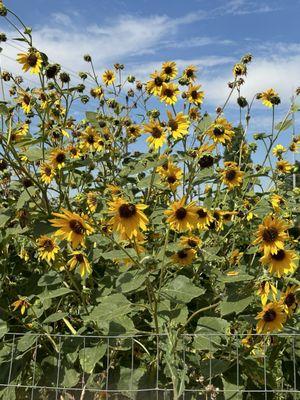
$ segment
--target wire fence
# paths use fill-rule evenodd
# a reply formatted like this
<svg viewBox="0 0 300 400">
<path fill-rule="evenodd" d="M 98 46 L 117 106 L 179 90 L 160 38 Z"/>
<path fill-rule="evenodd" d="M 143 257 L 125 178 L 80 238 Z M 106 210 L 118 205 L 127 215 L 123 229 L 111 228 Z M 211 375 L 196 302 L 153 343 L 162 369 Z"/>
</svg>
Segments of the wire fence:
<svg viewBox="0 0 300 400">
<path fill-rule="evenodd" d="M 194 334 L 182 334 L 178 336 L 170 334 L 148 334 L 109 336 L 20 333 L 8 333 L 3 336 L 0 343 L 0 399 L 47 400 L 145 399 L 163 400 L 178 399 L 182 400 L 235 399 L 300 399 L 300 333 L 276 334 L 269 335 L 226 333 L 204 333 Z"/>
</svg>

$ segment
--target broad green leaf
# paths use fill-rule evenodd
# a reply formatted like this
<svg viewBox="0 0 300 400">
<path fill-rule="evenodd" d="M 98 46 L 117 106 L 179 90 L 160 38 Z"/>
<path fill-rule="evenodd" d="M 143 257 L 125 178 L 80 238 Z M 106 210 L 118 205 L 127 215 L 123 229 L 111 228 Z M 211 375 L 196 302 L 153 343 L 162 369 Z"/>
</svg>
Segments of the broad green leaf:
<svg viewBox="0 0 300 400">
<path fill-rule="evenodd" d="M 5 321 L 1 320 L 0 321 L 0 340 L 8 331 L 7 323 Z"/>
<path fill-rule="evenodd" d="M 44 324 L 56 322 L 63 319 L 64 318 L 68 316 L 68 313 L 60 312 L 56 312 L 58 313 L 55 313 L 46 318 L 43 322 Z"/>
<path fill-rule="evenodd" d="M 291 119 L 287 119 L 287 120 L 280 122 L 279 123 L 275 125 L 275 129 L 279 131 L 284 131 L 291 127 L 293 124 L 293 120 Z"/>
<path fill-rule="evenodd" d="M 0 228 L 3 228 L 8 220 L 10 219 L 10 216 L 3 214 L 1 214 L 0 217 Z"/>
<path fill-rule="evenodd" d="M 234 313 L 238 314 L 248 307 L 249 303 L 250 305 L 253 299 L 253 296 L 249 296 L 247 297 L 238 299 L 238 298 L 234 301 L 222 301 L 220 307 L 221 314 L 222 316 Z"/>
<path fill-rule="evenodd" d="M 106 354 L 107 350 L 107 344 L 105 343 L 99 343 L 99 344 L 93 347 L 86 347 L 85 349 L 81 349 L 79 352 L 79 359 L 83 370 L 87 373 L 92 373 L 98 361 Z"/>
<path fill-rule="evenodd" d="M 240 274 L 231 276 L 229 275 L 224 275 L 219 277 L 219 279 L 221 282 L 228 283 L 236 282 L 247 281 L 254 279 L 254 277 L 250 275 L 243 273 Z"/>
<path fill-rule="evenodd" d="M 137 271 L 127 271 L 119 276 L 116 282 L 116 289 L 122 293 L 126 293 L 138 290 L 144 283 L 146 278 L 146 277 L 145 273 Z"/>
<path fill-rule="evenodd" d="M 205 289 L 195 286 L 191 280 L 185 276 L 179 275 L 171 281 L 166 284 L 162 289 L 161 294 L 163 296 L 167 299 L 174 302 L 185 303 L 189 303 L 192 299 L 200 296 L 205 293 Z"/>
<path fill-rule="evenodd" d="M 17 347 L 17 348 L 20 352 L 24 352 L 29 349 L 29 348 L 34 346 L 36 341 L 39 335 L 25 334 L 18 340 Z"/>
<path fill-rule="evenodd" d="M 29 161 L 33 162 L 41 160 L 43 156 L 43 153 L 42 148 L 36 146 L 32 146 L 34 147 L 31 147 L 24 153 L 26 157 L 27 157 Z"/>
<path fill-rule="evenodd" d="M 46 290 L 38 296 L 42 301 L 47 300 L 45 299 L 50 299 L 63 296 L 72 292 L 73 292 L 72 289 L 64 287 L 61 288 L 52 290 Z"/>
<path fill-rule="evenodd" d="M 193 346 L 198 350 L 208 350 L 213 351 L 218 349 L 221 344 L 223 338 L 225 338 L 225 334 L 228 329 L 230 325 L 226 320 L 216 317 L 203 317 L 198 320 L 196 331 L 196 334 Z"/>
</svg>

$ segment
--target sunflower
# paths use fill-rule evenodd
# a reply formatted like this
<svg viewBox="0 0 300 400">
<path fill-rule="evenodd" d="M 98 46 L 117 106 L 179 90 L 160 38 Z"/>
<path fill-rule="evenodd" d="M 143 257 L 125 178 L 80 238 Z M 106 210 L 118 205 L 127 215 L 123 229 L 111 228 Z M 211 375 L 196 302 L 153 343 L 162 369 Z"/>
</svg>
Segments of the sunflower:
<svg viewBox="0 0 300 400">
<path fill-rule="evenodd" d="M 204 97 L 204 92 L 200 90 L 201 85 L 190 85 L 188 90 L 186 93 L 187 99 L 189 103 L 197 105 L 201 105 L 203 101 Z"/>
<path fill-rule="evenodd" d="M 85 236 L 91 234 L 94 230 L 90 225 L 87 216 L 82 216 L 62 208 L 63 213 L 53 213 L 54 217 L 55 216 L 59 218 L 49 220 L 51 221 L 52 226 L 60 228 L 53 234 L 56 236 L 60 236 L 62 240 L 65 239 L 70 242 L 71 242 L 71 246 L 75 249 L 80 245 L 84 245 Z"/>
<path fill-rule="evenodd" d="M 241 185 L 243 180 L 244 172 L 241 171 L 238 166 L 237 163 L 233 162 L 226 162 L 224 163 L 225 169 L 221 170 L 221 179 L 224 184 L 228 186 L 228 190 L 231 190 L 235 188 L 233 187 L 239 186 Z"/>
<path fill-rule="evenodd" d="M 79 272 L 82 278 L 92 273 L 92 269 L 90 264 L 86 256 L 82 252 L 78 251 L 74 251 L 71 255 L 72 255 L 72 258 L 68 261 L 67 265 L 68 265 L 70 270 L 74 270 L 78 265 L 79 267 Z"/>
<path fill-rule="evenodd" d="M 41 178 L 42 182 L 49 185 L 53 179 L 55 175 L 55 169 L 48 163 L 42 163 L 40 166 L 40 170 Z"/>
<path fill-rule="evenodd" d="M 173 262 L 180 265 L 184 266 L 189 265 L 193 262 L 194 258 L 195 258 L 196 252 L 194 249 L 190 248 L 183 248 L 185 249 L 178 250 L 172 257 Z"/>
<path fill-rule="evenodd" d="M 107 70 L 103 73 L 102 78 L 102 79 L 105 85 L 107 86 L 113 84 L 113 83 L 115 80 L 115 73 L 111 70 Z"/>
<path fill-rule="evenodd" d="M 29 125 L 26 123 L 25 123 L 21 125 L 13 131 L 12 132 L 10 138 L 11 142 L 16 143 L 24 139 L 24 135 L 25 136 L 28 134 L 29 130 Z M 26 162 L 30 161 L 28 159 L 25 161 L 24 157 L 27 157 L 22 155 L 23 159 L 22 161 Z M 25 148 L 24 150 L 26 150 Z"/>
<path fill-rule="evenodd" d="M 168 185 L 169 189 L 174 191 L 179 185 L 180 185 L 183 174 L 182 169 L 178 167 L 173 164 L 170 164 L 168 168 L 162 175 L 162 181 L 166 183 Z"/>
<path fill-rule="evenodd" d="M 180 201 L 175 201 L 172 205 L 171 203 L 170 209 L 164 212 L 167 217 L 167 221 L 170 225 L 173 230 L 181 232 L 194 229 L 197 224 L 197 208 L 193 202 L 187 205 L 185 204 L 186 200 L 184 196 Z"/>
<path fill-rule="evenodd" d="M 19 53 L 16 61 L 23 65 L 21 69 L 25 72 L 27 72 L 29 69 L 31 74 L 39 74 L 41 70 L 43 60 L 41 55 L 38 51 L 34 50 L 31 50 L 27 53 Z"/>
<path fill-rule="evenodd" d="M 282 154 L 286 152 L 287 150 L 283 145 L 279 144 L 275 146 L 272 151 L 273 155 L 277 157 L 278 158 L 280 158 Z"/>
<path fill-rule="evenodd" d="M 128 137 L 133 138 L 137 138 L 141 135 L 142 127 L 136 124 L 132 124 L 126 128 L 126 132 L 128 136 Z"/>
<path fill-rule="evenodd" d="M 204 229 L 210 225 L 214 220 L 214 219 L 212 215 L 206 208 L 202 207 L 197 207 L 196 213 L 197 215 L 197 224 L 198 228 L 203 229 Z"/>
<path fill-rule="evenodd" d="M 275 212 L 279 212 L 281 209 L 281 208 L 285 203 L 285 201 L 282 196 L 281 196 L 277 194 L 273 194 L 269 200 Z"/>
<path fill-rule="evenodd" d="M 285 305 L 287 314 L 289 317 L 292 316 L 297 308 L 299 302 L 296 296 L 296 292 L 299 291 L 300 287 L 295 285 L 289 285 L 286 290 L 281 296 L 281 302 Z"/>
<path fill-rule="evenodd" d="M 108 224 L 112 225 L 113 230 L 118 233 L 122 236 L 128 237 L 130 239 L 138 236 L 140 230 L 147 230 L 148 219 L 143 211 L 149 206 L 142 204 L 133 204 L 122 198 L 116 198 L 112 201 L 108 203 L 108 207 L 109 205 L 108 214 L 112 216 Z"/>
<path fill-rule="evenodd" d="M 66 150 L 61 148 L 56 148 L 52 150 L 50 154 L 50 159 L 51 165 L 55 168 L 61 169 L 62 168 L 65 166 L 66 158 Z"/>
<path fill-rule="evenodd" d="M 26 297 L 20 297 L 19 299 L 11 304 L 11 305 L 13 308 L 14 306 L 13 311 L 16 311 L 19 307 L 20 309 L 21 315 L 24 315 L 26 310 L 26 309 L 30 307 L 30 304 Z"/>
<path fill-rule="evenodd" d="M 192 121 L 196 121 L 196 120 L 200 119 L 201 115 L 199 109 L 200 108 L 195 107 L 191 107 L 189 111 L 189 117 Z"/>
<path fill-rule="evenodd" d="M 276 254 L 280 249 L 284 250 L 284 241 L 288 238 L 288 234 L 285 231 L 290 227 L 283 220 L 270 216 L 265 217 L 262 224 L 259 225 L 258 230 L 256 234 L 257 238 L 253 242 L 254 245 L 259 244 L 260 246 L 260 251 L 263 251 L 265 255 L 272 254 Z"/>
<path fill-rule="evenodd" d="M 234 76 L 237 77 L 239 76 L 246 75 L 247 71 L 247 68 L 245 64 L 243 63 L 236 63 L 234 66 L 232 71 Z"/>
<path fill-rule="evenodd" d="M 153 147 L 155 149 L 153 150 L 158 150 L 160 148 L 165 144 L 166 140 L 166 134 L 163 127 L 162 126 L 159 121 L 152 120 L 148 123 L 144 125 L 144 129 L 145 133 L 149 133 L 150 135 L 146 140 L 149 145 L 149 147 Z"/>
<path fill-rule="evenodd" d="M 78 147 L 78 146 L 70 144 L 67 148 L 67 150 L 69 154 L 71 159 L 79 159 L 82 155 L 82 154 L 79 148 Z"/>
<path fill-rule="evenodd" d="M 181 236 L 180 239 L 180 244 L 185 248 L 197 248 L 200 246 L 202 242 L 200 238 L 196 236 Z"/>
<path fill-rule="evenodd" d="M 239 264 L 242 257 L 243 257 L 244 253 L 239 251 L 238 249 L 235 249 L 230 253 L 229 258 L 229 264 L 232 266 L 237 265 Z"/>
<path fill-rule="evenodd" d="M 175 104 L 177 101 L 177 97 L 179 93 L 178 85 L 173 83 L 163 83 L 160 95 L 160 101 L 165 103 L 171 105 Z"/>
<path fill-rule="evenodd" d="M 283 174 L 287 174 L 291 172 L 293 168 L 293 164 L 292 166 L 288 161 L 284 160 L 279 160 L 281 161 L 277 161 L 276 165 L 276 169 L 281 173 Z"/>
<path fill-rule="evenodd" d="M 171 133 L 174 139 L 178 139 L 181 138 L 187 134 L 188 134 L 189 126 L 188 116 L 183 114 L 183 112 L 179 112 L 174 118 L 170 111 L 167 111 L 168 119 L 167 128 Z"/>
<path fill-rule="evenodd" d="M 287 274 L 292 273 L 296 270 L 296 263 L 297 257 L 296 253 L 292 250 L 288 250 L 283 248 L 278 250 L 275 254 L 270 253 L 266 254 L 262 257 L 260 259 L 263 265 L 267 265 L 269 268 L 269 273 L 278 277 L 280 277 Z"/>
<path fill-rule="evenodd" d="M 21 107 L 26 114 L 30 113 L 32 105 L 32 97 L 30 93 L 25 91 L 21 91 L 20 93 L 19 91 L 19 95 L 16 101 Z"/>
<path fill-rule="evenodd" d="M 89 209 L 93 214 L 96 210 L 98 205 L 98 201 L 99 195 L 97 192 L 91 192 L 87 193 L 87 204 Z"/>
<path fill-rule="evenodd" d="M 42 235 L 37 239 L 37 243 L 39 256 L 42 260 L 46 260 L 48 262 L 54 261 L 55 257 L 55 254 L 59 252 L 60 249 L 55 240 L 48 236 L 44 235 Z"/>
<path fill-rule="evenodd" d="M 97 131 L 92 127 L 90 126 L 89 125 L 81 135 L 80 138 L 80 145 L 81 149 L 85 152 L 92 151 L 92 152 L 97 151 L 101 151 L 103 147 L 103 141 L 101 137 Z"/>
<path fill-rule="evenodd" d="M 267 281 L 262 281 L 259 286 L 257 293 L 260 296 L 262 305 L 265 306 L 268 300 L 269 296 L 270 293 L 274 301 L 275 300 L 276 300 L 277 293 L 277 289 L 276 288 L 271 282 Z"/>
<path fill-rule="evenodd" d="M 175 62 L 173 61 L 167 61 L 169 62 L 164 62 L 162 65 L 161 73 L 164 80 L 168 80 L 173 79 L 175 78 L 178 72 L 178 70 Z"/>
<path fill-rule="evenodd" d="M 256 327 L 256 330 L 258 334 L 271 332 L 281 330 L 283 329 L 283 325 L 286 321 L 287 316 L 285 310 L 284 306 L 282 303 L 274 301 L 275 302 L 268 303 L 263 309 L 257 316 L 256 319 L 259 320 Z"/>
<path fill-rule="evenodd" d="M 269 89 L 264 92 L 260 93 L 259 98 L 264 105 L 268 107 L 272 107 L 280 103 L 280 99 L 277 92 L 276 94 L 273 88 Z"/>
<path fill-rule="evenodd" d="M 150 76 L 152 79 L 147 82 L 146 87 L 147 91 L 151 94 L 155 95 L 156 96 L 160 96 L 163 83 L 164 83 L 164 79 L 161 73 L 162 72 L 155 71 L 155 72 L 150 75 Z"/>
<path fill-rule="evenodd" d="M 224 118 L 220 117 L 215 120 L 215 122 L 208 128 L 207 133 L 213 140 L 215 143 L 219 143 L 224 144 L 231 141 L 233 136 L 234 136 L 234 131 L 231 124 Z"/>
<path fill-rule="evenodd" d="M 197 77 L 196 75 L 197 69 L 197 67 L 193 65 L 190 65 L 186 67 L 183 72 L 183 77 L 190 81 L 195 81 Z"/>
</svg>

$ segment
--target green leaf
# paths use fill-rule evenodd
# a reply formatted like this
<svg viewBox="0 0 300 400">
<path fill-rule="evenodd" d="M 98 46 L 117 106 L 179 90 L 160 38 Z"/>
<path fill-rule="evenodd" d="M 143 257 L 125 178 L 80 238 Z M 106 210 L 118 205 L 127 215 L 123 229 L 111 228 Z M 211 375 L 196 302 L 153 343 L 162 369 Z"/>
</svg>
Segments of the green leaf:
<svg viewBox="0 0 300 400">
<path fill-rule="evenodd" d="M 9 113 L 9 111 L 6 105 L 2 103 L 0 105 L 0 115 L 8 115 Z"/>
<path fill-rule="evenodd" d="M 253 299 L 253 295 L 247 297 L 230 301 L 222 301 L 220 307 L 221 314 L 222 316 L 227 315 L 233 313 L 239 314 L 241 312 L 246 309 Z"/>
<path fill-rule="evenodd" d="M 244 273 L 232 276 L 227 275 L 221 276 L 219 278 L 220 281 L 226 283 L 238 282 L 245 281 L 249 281 L 253 279 L 254 279 L 254 277 L 250 275 Z"/>
<path fill-rule="evenodd" d="M 81 349 L 79 352 L 79 359 L 83 370 L 87 373 L 92 373 L 98 361 L 106 354 L 107 348 L 107 344 L 103 343 L 100 343 L 96 346 L 92 347 L 86 347 L 85 349 Z"/>
<path fill-rule="evenodd" d="M 56 322 L 63 319 L 64 318 L 68 316 L 68 313 L 58 312 L 56 313 L 55 313 L 46 318 L 43 322 L 44 324 Z"/>
<path fill-rule="evenodd" d="M 275 125 L 275 129 L 281 132 L 282 131 L 284 131 L 291 127 L 293 124 L 293 119 L 288 119 L 286 120 L 281 122 Z"/>
<path fill-rule="evenodd" d="M 27 157 L 30 162 L 35 162 L 41 160 L 43 156 L 43 153 L 42 148 L 35 146 L 31 147 L 26 151 L 24 153 L 26 157 Z"/>
<path fill-rule="evenodd" d="M 1 214 L 0 217 L 0 228 L 3 228 L 8 220 L 10 219 L 10 216 L 3 214 Z"/>
<path fill-rule="evenodd" d="M 34 187 L 30 187 L 26 189 L 28 190 L 24 190 L 19 197 L 18 202 L 17 200 L 16 208 L 19 209 L 23 208 L 24 204 L 28 201 L 30 201 L 31 197 L 34 196 L 37 190 L 38 189 Z"/>
<path fill-rule="evenodd" d="M 24 352 L 34 345 L 38 336 L 39 335 L 25 334 L 19 340 L 17 344 L 17 348 L 20 352 Z"/>
<path fill-rule="evenodd" d="M 58 289 L 47 291 L 49 290 L 45 290 L 43 293 L 39 294 L 39 298 L 43 301 L 47 299 L 51 299 L 53 298 L 60 297 L 69 293 L 74 292 L 69 288 L 63 287 Z"/>
<path fill-rule="evenodd" d="M 193 345 L 197 350 L 207 350 L 214 351 L 218 349 L 221 344 L 223 338 L 230 325 L 226 320 L 216 317 L 203 317 L 198 320 L 195 339 Z M 217 334 L 220 333 L 220 335 Z"/>
<path fill-rule="evenodd" d="M 1 320 L 0 321 L 0 340 L 8 331 L 7 323 L 5 321 Z"/>
<path fill-rule="evenodd" d="M 190 279 L 182 275 L 176 276 L 176 278 L 169 282 L 162 288 L 161 295 L 173 302 L 185 303 L 189 303 L 193 298 L 201 296 L 205 293 L 205 289 L 195 286 Z"/>
<path fill-rule="evenodd" d="M 144 283 L 146 278 L 146 276 L 144 272 L 140 271 L 127 271 L 119 276 L 116 283 L 116 289 L 122 293 L 126 293 L 138 290 Z"/>
</svg>

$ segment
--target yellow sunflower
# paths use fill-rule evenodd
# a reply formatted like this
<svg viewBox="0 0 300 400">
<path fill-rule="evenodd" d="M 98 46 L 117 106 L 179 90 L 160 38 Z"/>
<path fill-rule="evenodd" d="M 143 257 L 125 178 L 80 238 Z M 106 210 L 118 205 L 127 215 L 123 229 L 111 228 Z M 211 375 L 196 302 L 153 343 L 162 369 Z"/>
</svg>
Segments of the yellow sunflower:
<svg viewBox="0 0 300 400">
<path fill-rule="evenodd" d="M 62 208 L 63 213 L 53 213 L 54 216 L 59 217 L 50 220 L 52 226 L 59 228 L 53 235 L 58 236 L 63 240 L 64 239 L 70 242 L 72 247 L 75 249 L 80 245 L 84 246 L 84 240 L 86 235 L 90 235 L 94 230 L 90 225 L 87 216 L 82 216 Z"/>
<path fill-rule="evenodd" d="M 212 138 L 214 142 L 224 144 L 231 141 L 233 136 L 234 136 L 234 131 L 231 124 L 224 118 L 220 117 L 215 120 L 215 121 L 209 128 L 206 133 Z"/>
<path fill-rule="evenodd" d="M 258 230 L 256 234 L 257 238 L 253 242 L 254 245 L 259 244 L 260 246 L 260 251 L 263 251 L 265 255 L 272 254 L 276 254 L 280 249 L 284 250 L 284 242 L 288 237 L 286 231 L 290 226 L 284 221 L 278 218 L 270 216 L 265 217 L 262 224 L 259 225 Z"/>
<path fill-rule="evenodd" d="M 199 229 L 204 229 L 208 227 L 214 220 L 214 218 L 213 216 L 206 208 L 202 207 L 197 207 L 196 213 L 197 215 L 197 225 Z"/>
<path fill-rule="evenodd" d="M 276 288 L 271 282 L 267 281 L 262 281 L 259 285 L 259 287 L 257 293 L 260 296 L 262 305 L 265 306 L 268 300 L 269 296 L 270 295 L 271 295 L 273 300 L 276 300 L 277 293 L 277 289 Z"/>
<path fill-rule="evenodd" d="M 13 311 L 16 311 L 19 307 L 20 309 L 21 315 L 24 315 L 27 308 L 31 307 L 29 306 L 31 305 L 26 297 L 20 297 L 19 299 L 11 304 L 11 305 L 13 308 L 14 306 Z"/>
<path fill-rule="evenodd" d="M 200 238 L 196 236 L 181 236 L 180 239 L 180 244 L 181 244 L 183 248 L 196 248 L 200 247 L 200 246 L 202 242 Z"/>
<path fill-rule="evenodd" d="M 272 151 L 273 155 L 277 157 L 278 158 L 280 158 L 282 154 L 286 152 L 287 150 L 283 145 L 279 144 L 275 146 Z"/>
<path fill-rule="evenodd" d="M 287 314 L 289 317 L 293 315 L 298 306 L 299 300 L 298 301 L 296 292 L 298 292 L 300 288 L 300 287 L 296 285 L 292 285 L 287 287 L 286 291 L 281 295 L 281 302 L 285 305 Z"/>
<path fill-rule="evenodd" d="M 293 273 L 296 269 L 296 263 L 297 257 L 296 253 L 292 250 L 283 249 L 279 249 L 275 254 L 269 253 L 264 255 L 260 260 L 264 266 L 266 264 L 269 268 L 269 273 L 278 277 L 288 274 Z"/>
<path fill-rule="evenodd" d="M 241 171 L 236 162 L 225 162 L 224 165 L 225 165 L 225 169 L 221 170 L 221 179 L 224 184 L 228 186 L 228 190 L 232 190 L 233 189 L 237 186 L 241 186 L 243 180 L 244 172 Z"/>
<path fill-rule="evenodd" d="M 104 143 L 100 135 L 93 127 L 90 126 L 89 125 L 81 135 L 80 138 L 80 145 L 81 149 L 85 152 L 92 151 L 92 152 L 97 151 L 101 151 Z"/>
<path fill-rule="evenodd" d="M 259 320 L 256 327 L 257 334 L 265 333 L 282 330 L 287 317 L 283 304 L 279 302 L 275 302 L 268 303 L 263 309 L 257 316 L 256 319 Z"/>
<path fill-rule="evenodd" d="M 281 196 L 277 194 L 273 194 L 270 199 L 270 202 L 274 210 L 274 211 L 278 212 L 282 209 L 281 208 L 285 203 L 285 201 L 282 196 Z"/>
<path fill-rule="evenodd" d="M 89 209 L 93 214 L 96 210 L 98 205 L 98 201 L 99 195 L 97 192 L 91 192 L 87 193 L 87 204 Z"/>
<path fill-rule="evenodd" d="M 78 146 L 74 145 L 73 146 L 72 144 L 67 147 L 67 150 L 69 154 L 71 159 L 78 159 L 82 156 L 82 152 L 80 150 Z"/>
<path fill-rule="evenodd" d="M 142 204 L 133 204 L 122 198 L 116 198 L 108 203 L 108 213 L 111 217 L 109 222 L 115 232 L 130 239 L 139 235 L 140 229 L 144 231 L 147 230 L 148 219 L 143 211 L 149 206 Z"/>
<path fill-rule="evenodd" d="M 61 169 L 62 168 L 66 165 L 65 164 L 67 158 L 66 154 L 66 150 L 61 148 L 56 148 L 52 150 L 50 154 L 50 159 L 51 165 L 55 168 Z"/>
<path fill-rule="evenodd" d="M 167 217 L 167 221 L 173 230 L 181 232 L 194 229 L 197 224 L 197 207 L 193 201 L 187 206 L 185 196 L 180 201 L 176 201 L 171 205 L 169 209 L 164 212 Z"/>
<path fill-rule="evenodd" d="M 197 69 L 197 67 L 193 65 L 190 65 L 186 67 L 183 72 L 183 77 L 191 81 L 195 81 L 197 77 L 196 75 Z"/>
<path fill-rule="evenodd" d="M 155 72 L 150 75 L 150 76 L 152 79 L 147 82 L 146 87 L 147 91 L 151 94 L 155 95 L 156 96 L 160 96 L 163 83 L 164 83 L 164 79 L 161 73 L 162 72 L 155 71 Z"/>
<path fill-rule="evenodd" d="M 40 170 L 41 178 L 42 182 L 49 185 L 53 179 L 56 173 L 55 174 L 55 169 L 48 163 L 42 163 L 40 166 Z"/>
<path fill-rule="evenodd" d="M 31 50 L 27 53 L 19 53 L 16 61 L 23 65 L 21 69 L 25 72 L 27 72 L 29 69 L 31 74 L 38 74 L 41 70 L 42 64 L 43 62 L 41 54 L 37 51 L 35 50 Z"/>
<path fill-rule="evenodd" d="M 17 100 L 16 100 L 19 105 L 21 105 L 21 107 L 26 114 L 30 113 L 32 106 L 32 97 L 30 93 L 25 91 L 20 91 L 18 96 Z"/>
<path fill-rule="evenodd" d="M 161 74 L 165 81 L 167 78 L 168 80 L 173 79 L 175 78 L 178 72 L 178 70 L 175 62 L 173 61 L 167 61 L 162 64 Z"/>
<path fill-rule="evenodd" d="M 190 85 L 187 92 L 186 93 L 187 99 L 189 103 L 197 105 L 201 105 L 203 102 L 204 96 L 204 92 L 200 90 L 201 85 Z"/>
<path fill-rule="evenodd" d="M 176 103 L 178 99 L 177 98 L 177 97 L 179 93 L 178 85 L 173 83 L 163 83 L 160 95 L 160 101 L 170 105 L 172 105 Z"/>
<path fill-rule="evenodd" d="M 165 170 L 163 174 L 161 174 L 162 178 L 162 181 L 166 183 L 168 185 L 169 189 L 174 191 L 180 184 L 182 179 L 183 174 L 182 169 L 178 167 L 173 164 L 171 164 L 166 171 Z"/>
<path fill-rule="evenodd" d="M 144 125 L 144 129 L 145 133 L 149 133 L 150 135 L 146 140 L 149 145 L 149 147 L 154 148 L 154 150 L 158 150 L 160 148 L 165 144 L 166 140 L 166 134 L 163 127 L 162 126 L 159 121 L 158 121 L 153 120 L 148 123 Z"/>
<path fill-rule="evenodd" d="M 189 265 L 193 262 L 194 258 L 195 258 L 196 252 L 194 249 L 190 248 L 183 248 L 185 249 L 178 250 L 172 257 L 173 262 L 180 265 L 184 266 Z"/>
<path fill-rule="evenodd" d="M 276 169 L 281 173 L 283 174 L 287 174 L 291 172 L 293 168 L 293 165 L 288 162 L 289 161 L 283 160 L 279 160 L 281 161 L 277 161 L 276 165 Z"/>
<path fill-rule="evenodd" d="M 261 101 L 265 106 L 270 107 L 271 107 L 280 103 L 280 99 L 277 92 L 276 94 L 273 88 L 269 89 L 264 92 L 260 93 L 259 97 Z"/>
<path fill-rule="evenodd" d="M 142 127 L 136 124 L 132 124 L 126 128 L 126 132 L 128 136 L 128 137 L 133 138 L 137 138 L 141 135 Z"/>
<path fill-rule="evenodd" d="M 181 138 L 187 134 L 188 134 L 189 128 L 189 123 L 188 116 L 183 114 L 183 112 L 179 112 L 174 118 L 170 111 L 167 111 L 168 119 L 167 128 L 171 133 L 174 139 L 178 139 Z"/>
<path fill-rule="evenodd" d="M 239 251 L 238 249 L 235 249 L 230 253 L 229 258 L 229 264 L 232 266 L 237 265 L 239 264 L 242 257 L 243 257 L 244 253 Z"/>
<path fill-rule="evenodd" d="M 60 250 L 55 240 L 48 236 L 44 235 L 43 235 L 37 239 L 37 243 L 39 256 L 41 259 L 45 260 L 50 263 L 50 262 L 55 260 L 55 256 L 59 251 Z"/>
<path fill-rule="evenodd" d="M 110 70 L 106 70 L 103 74 L 102 77 L 102 79 L 105 85 L 107 86 L 113 84 L 113 83 L 115 80 L 115 75 L 114 71 Z"/>
<path fill-rule="evenodd" d="M 70 270 L 74 270 L 78 265 L 79 267 L 79 272 L 82 278 L 83 277 L 84 277 L 91 274 L 92 273 L 92 269 L 90 264 L 86 256 L 86 255 L 79 251 L 75 251 L 71 254 L 72 258 L 68 261 L 67 265 L 68 265 Z"/>
</svg>

